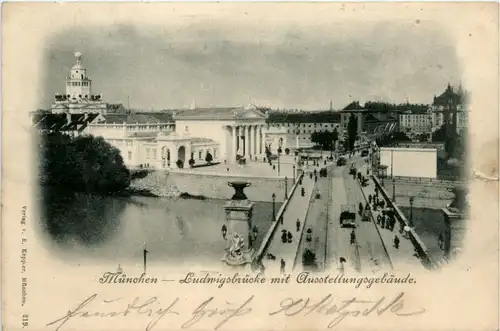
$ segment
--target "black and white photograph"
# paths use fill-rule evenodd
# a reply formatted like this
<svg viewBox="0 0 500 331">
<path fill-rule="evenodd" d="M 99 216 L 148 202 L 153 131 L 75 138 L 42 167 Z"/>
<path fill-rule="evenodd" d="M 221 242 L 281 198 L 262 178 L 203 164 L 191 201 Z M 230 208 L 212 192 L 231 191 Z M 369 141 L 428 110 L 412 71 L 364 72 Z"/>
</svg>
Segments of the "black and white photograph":
<svg viewBox="0 0 500 331">
<path fill-rule="evenodd" d="M 44 58 L 44 78 L 40 108 L 31 113 L 33 129 L 39 143 L 40 227 L 60 258 L 75 261 L 83 257 L 141 263 L 145 249 L 151 262 L 188 263 L 252 265 L 270 272 L 339 269 L 347 273 L 408 268 L 438 268 L 459 252 L 467 223 L 466 147 L 468 122 L 467 87 L 461 83 L 461 67 L 450 39 L 430 26 L 415 31 L 413 21 L 398 29 L 382 23 L 365 27 L 367 35 L 352 34 L 346 26 L 338 33 L 327 33 L 327 26 L 303 27 L 283 26 L 268 34 L 248 29 L 247 40 L 232 35 L 231 30 L 216 23 L 208 26 L 193 24 L 170 33 L 153 26 L 110 25 L 106 32 L 92 27 L 68 29 L 52 37 Z M 430 57 L 428 48 L 439 44 Z"/>
<path fill-rule="evenodd" d="M 333 291 L 332 285 L 368 290 L 374 283 L 395 284 L 404 290 L 388 293 L 385 305 L 394 297 L 392 316 L 406 315 L 416 320 L 429 309 L 420 298 L 402 308 L 403 297 L 424 296 L 408 284 L 422 282 L 415 274 L 446 283 L 439 275 L 458 266 L 464 270 L 477 259 L 482 267 L 498 246 L 498 215 L 493 212 L 498 176 L 498 85 L 498 77 L 488 76 L 498 53 L 489 41 L 498 39 L 498 19 L 493 6 L 421 4 L 305 3 L 275 4 L 176 4 L 39 4 L 40 18 L 32 5 L 4 7 L 5 41 L 3 47 L 4 86 L 3 147 L 8 159 L 3 159 L 4 207 L 12 206 L 21 250 L 21 271 L 56 270 L 62 275 L 87 275 L 96 287 L 85 298 L 83 282 L 76 300 L 62 300 L 72 308 L 49 314 L 44 329 L 54 330 L 107 325 L 86 316 L 109 317 L 103 311 L 115 297 L 101 298 L 100 288 L 122 285 L 218 283 L 228 291 L 238 291 L 235 282 L 276 283 L 323 287 L 314 293 Z M 40 296 L 43 284 L 33 278 L 21 278 L 22 300 Z M 180 328 L 214 328 L 214 324 L 183 319 Z M 486 235 L 476 246 L 466 245 L 476 228 Z M 285 297 L 274 313 L 288 316 Z M 480 198 L 471 187 L 475 180 L 488 198 Z M 473 62 L 474 44 L 485 48 Z M 58 281 L 68 294 L 76 285 Z M 151 305 L 142 297 L 128 306 Z M 221 328 L 236 327 L 237 322 L 226 319 Z M 482 21 L 467 14 L 467 8 L 486 18 Z M 158 330 L 170 329 L 163 313 L 162 320 Z M 328 329 L 344 318 L 339 319 L 316 327 Z M 276 326 L 262 319 L 257 329 Z M 225 306 L 214 306 L 211 314 L 220 315 Z M 322 298 L 306 299 L 308 308 Z M 34 19 L 21 28 L 21 17 Z M 475 214 L 479 202 L 489 206 Z M 241 308 L 255 301 L 253 293 Z M 111 324 L 114 331 L 128 324 Z M 483 253 L 470 247 L 486 247 Z M 27 34 L 26 44 L 18 31 Z M 478 31 L 486 31 L 482 41 Z M 172 274 L 183 273 L 180 280 Z"/>
</svg>

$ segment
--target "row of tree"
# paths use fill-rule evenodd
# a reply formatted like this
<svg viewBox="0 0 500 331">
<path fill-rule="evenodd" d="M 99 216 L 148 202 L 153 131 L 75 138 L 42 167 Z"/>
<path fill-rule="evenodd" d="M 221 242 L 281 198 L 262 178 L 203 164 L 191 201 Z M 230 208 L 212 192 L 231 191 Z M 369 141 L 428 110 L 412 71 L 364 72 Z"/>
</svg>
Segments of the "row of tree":
<svg viewBox="0 0 500 331">
<path fill-rule="evenodd" d="M 338 112 L 330 111 L 323 111 L 319 112 L 303 112 L 295 113 L 273 112 L 269 112 L 267 121 L 270 123 L 338 123 L 340 120 L 340 115 Z"/>
<path fill-rule="evenodd" d="M 124 163 L 119 150 L 108 143 L 101 137 L 85 136 L 75 138 L 57 132 L 53 133 L 42 133 L 40 137 L 39 172 L 40 184 L 63 190 L 92 193 L 111 194 L 122 191 L 127 188 L 130 182 L 130 174 Z"/>
<path fill-rule="evenodd" d="M 411 111 L 415 113 L 425 113 L 428 109 L 429 106 L 424 104 L 414 104 L 406 103 L 398 104 L 383 102 L 375 102 L 369 101 L 362 105 L 357 101 L 353 101 L 344 108 L 344 110 L 354 110 L 361 109 L 383 111 L 406 110 Z"/>
</svg>

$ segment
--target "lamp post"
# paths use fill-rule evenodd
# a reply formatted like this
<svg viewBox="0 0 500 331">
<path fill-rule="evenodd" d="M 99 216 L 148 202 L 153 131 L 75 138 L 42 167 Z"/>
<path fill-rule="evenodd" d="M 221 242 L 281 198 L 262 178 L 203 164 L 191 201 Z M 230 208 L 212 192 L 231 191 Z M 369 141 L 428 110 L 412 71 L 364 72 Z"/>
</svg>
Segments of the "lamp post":
<svg viewBox="0 0 500 331">
<path fill-rule="evenodd" d="M 143 260 L 144 274 L 146 274 L 147 264 L 147 254 L 150 252 L 147 250 L 146 243 L 147 242 L 144 242 L 143 247 Z"/>
<path fill-rule="evenodd" d="M 278 176 L 280 176 L 280 155 L 281 147 L 278 151 Z"/>
<path fill-rule="evenodd" d="M 295 178 L 296 174 L 295 176 L 295 170 L 296 166 L 294 164 L 293 167 L 293 184 L 295 184 Z"/>
<path fill-rule="evenodd" d="M 275 202 L 276 196 L 274 192 L 272 195 L 272 213 L 273 213 L 272 217 L 272 221 L 275 222 L 276 220 L 275 206 Z"/>
<path fill-rule="evenodd" d="M 287 188 L 287 183 L 288 179 L 286 175 L 285 178 L 285 201 L 288 197 Z"/>
<path fill-rule="evenodd" d="M 413 223 L 413 210 L 414 196 L 410 196 L 409 198 L 410 208 L 410 220 L 409 224 L 411 228 L 412 227 L 414 226 Z"/>
<path fill-rule="evenodd" d="M 392 178 L 392 188 L 393 192 L 392 197 L 393 202 L 396 202 L 395 187 L 395 180 L 396 179 Z"/>
</svg>

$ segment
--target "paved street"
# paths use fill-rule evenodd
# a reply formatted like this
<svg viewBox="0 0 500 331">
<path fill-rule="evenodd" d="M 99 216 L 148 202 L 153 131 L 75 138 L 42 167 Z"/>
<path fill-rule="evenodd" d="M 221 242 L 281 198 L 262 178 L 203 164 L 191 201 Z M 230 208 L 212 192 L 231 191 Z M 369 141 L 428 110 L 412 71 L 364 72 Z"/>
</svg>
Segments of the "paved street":
<svg viewBox="0 0 500 331">
<path fill-rule="evenodd" d="M 325 177 L 321 178 L 318 174 L 318 181 L 315 186 L 314 191 L 319 190 L 321 196 L 318 198 L 313 194 L 307 215 L 306 221 L 304 227 L 304 234 L 300 243 L 294 269 L 297 273 L 302 270 L 302 255 L 305 249 L 311 249 L 316 255 L 316 261 L 318 265 L 318 270 L 324 270 L 325 266 L 325 261 L 328 224 L 330 211 L 328 209 L 331 204 L 331 177 Z M 308 228 L 312 229 L 311 241 L 306 241 L 306 232 Z M 333 168 L 330 164 L 328 168 Z"/>
<path fill-rule="evenodd" d="M 375 224 L 372 222 L 362 222 L 360 216 L 357 220 L 356 239 L 358 245 L 361 264 L 361 271 L 365 272 L 369 271 L 376 272 L 381 268 L 387 270 L 391 269 L 391 263 Z M 355 205 L 357 211 L 359 202 L 366 203 L 365 199 L 362 192 L 359 183 L 348 174 L 349 166 L 346 166 L 343 175 L 349 203 Z M 355 158 L 354 161 L 358 169 L 363 166 L 364 162 L 363 159 Z M 364 171 L 364 175 L 366 176 L 366 168 L 357 171 Z"/>
<path fill-rule="evenodd" d="M 265 270 L 266 275 L 278 275 L 280 271 L 280 261 L 282 258 L 285 262 L 285 273 L 291 273 L 297 253 L 299 244 L 304 227 L 304 223 L 308 211 L 314 185 L 314 179 L 311 180 L 308 176 L 305 176 L 302 183 L 305 190 L 305 196 L 301 197 L 301 186 L 299 185 L 293 195 L 283 216 L 283 224 L 279 223 L 274 236 L 262 260 Z M 282 229 L 290 231 L 293 236 L 292 243 L 283 243 L 281 239 Z M 297 217 L 300 221 L 300 226 L 299 231 L 296 231 L 296 223 Z M 267 258 L 268 252 L 276 257 L 275 261 Z"/>
</svg>

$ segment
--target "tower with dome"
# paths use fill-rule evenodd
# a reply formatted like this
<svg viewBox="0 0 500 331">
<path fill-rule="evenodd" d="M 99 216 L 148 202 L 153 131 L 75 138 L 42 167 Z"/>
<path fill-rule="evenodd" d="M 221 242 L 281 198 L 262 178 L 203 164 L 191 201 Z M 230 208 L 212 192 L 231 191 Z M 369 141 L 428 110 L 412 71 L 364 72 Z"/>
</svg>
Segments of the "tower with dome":
<svg viewBox="0 0 500 331">
<path fill-rule="evenodd" d="M 82 52 L 76 52 L 75 54 L 76 62 L 71 69 L 68 77 L 66 79 L 65 94 L 55 94 L 54 102 L 51 109 L 53 113 L 68 113 L 72 114 L 91 113 L 105 114 L 108 108 L 107 103 L 103 102 L 101 94 L 92 94 L 92 79 L 87 75 L 87 71 L 82 64 Z"/>
</svg>

